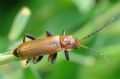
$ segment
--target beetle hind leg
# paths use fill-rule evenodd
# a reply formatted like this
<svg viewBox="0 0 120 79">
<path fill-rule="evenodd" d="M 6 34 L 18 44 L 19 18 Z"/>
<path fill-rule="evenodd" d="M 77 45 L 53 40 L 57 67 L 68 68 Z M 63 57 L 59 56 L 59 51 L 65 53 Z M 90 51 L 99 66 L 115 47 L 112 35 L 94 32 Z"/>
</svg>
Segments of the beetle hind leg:
<svg viewBox="0 0 120 79">
<path fill-rule="evenodd" d="M 26 65 L 28 65 L 30 61 L 30 59 L 29 57 L 26 61 Z"/>
<path fill-rule="evenodd" d="M 32 40 L 33 40 L 37 39 L 31 35 L 26 34 L 23 38 L 23 43 L 27 40 L 25 39 L 26 37 Z"/>
<path fill-rule="evenodd" d="M 33 58 L 33 64 L 35 64 L 39 62 L 43 57 L 44 56 L 37 56 Z"/>
</svg>

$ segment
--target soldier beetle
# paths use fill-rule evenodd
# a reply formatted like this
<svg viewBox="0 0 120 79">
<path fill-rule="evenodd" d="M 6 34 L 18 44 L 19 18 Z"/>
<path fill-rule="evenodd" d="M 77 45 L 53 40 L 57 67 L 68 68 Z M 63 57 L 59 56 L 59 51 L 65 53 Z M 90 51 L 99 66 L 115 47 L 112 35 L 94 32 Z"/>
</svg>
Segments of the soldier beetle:
<svg viewBox="0 0 120 79">
<path fill-rule="evenodd" d="M 34 64 L 38 62 L 42 59 L 44 55 L 49 55 L 48 59 L 52 62 L 50 63 L 54 63 L 57 57 L 57 53 L 60 51 L 64 50 L 65 56 L 67 61 L 68 59 L 69 61 L 69 50 L 72 49 L 77 49 L 78 47 L 81 48 L 85 48 L 96 52 L 96 51 L 90 48 L 80 44 L 82 41 L 94 35 L 98 32 L 100 31 L 108 25 L 113 19 L 109 21 L 103 25 L 103 27 L 92 33 L 86 36 L 79 40 L 75 38 L 74 38 L 70 35 L 66 35 L 64 30 L 61 36 L 57 35 L 55 35 L 55 36 L 50 33 L 51 32 L 46 31 L 46 33 L 47 37 L 45 38 L 37 39 L 34 37 L 30 35 L 25 35 L 23 39 L 23 43 L 18 46 L 18 48 L 16 48 L 13 52 L 13 54 L 17 57 L 24 59 L 28 59 L 26 61 L 26 64 L 28 64 L 31 58 L 32 60 L 33 58 L 33 62 Z M 30 41 L 26 41 L 25 37 L 26 39 L 26 37 L 30 39 L 32 40 Z"/>
</svg>

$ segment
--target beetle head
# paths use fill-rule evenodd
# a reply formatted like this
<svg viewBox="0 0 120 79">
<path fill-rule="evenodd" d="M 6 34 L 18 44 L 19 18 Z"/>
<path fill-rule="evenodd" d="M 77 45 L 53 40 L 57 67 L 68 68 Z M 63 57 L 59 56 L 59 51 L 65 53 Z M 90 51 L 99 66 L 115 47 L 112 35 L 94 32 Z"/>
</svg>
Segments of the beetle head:
<svg viewBox="0 0 120 79">
<path fill-rule="evenodd" d="M 61 36 L 61 41 L 60 39 L 61 43 L 61 46 L 65 49 L 72 49 L 73 48 L 77 49 L 79 46 L 79 40 L 75 38 L 74 38 L 71 36 Z"/>
</svg>

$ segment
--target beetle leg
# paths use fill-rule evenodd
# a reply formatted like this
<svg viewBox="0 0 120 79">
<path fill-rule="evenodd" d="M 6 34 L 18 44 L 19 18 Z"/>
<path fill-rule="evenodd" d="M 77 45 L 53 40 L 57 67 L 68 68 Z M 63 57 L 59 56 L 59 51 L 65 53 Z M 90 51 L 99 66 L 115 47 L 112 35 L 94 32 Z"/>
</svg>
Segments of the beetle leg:
<svg viewBox="0 0 120 79">
<path fill-rule="evenodd" d="M 62 35 L 65 36 L 66 34 L 65 30 L 63 30 Z"/>
<path fill-rule="evenodd" d="M 68 50 L 64 50 L 65 55 L 67 62 L 69 59 L 69 54 Z"/>
<path fill-rule="evenodd" d="M 26 65 L 29 64 L 30 59 L 29 57 L 26 61 Z"/>
<path fill-rule="evenodd" d="M 50 55 L 49 56 L 48 61 L 51 61 L 51 64 L 54 64 L 57 57 L 57 53 Z"/>
<path fill-rule="evenodd" d="M 44 56 L 37 56 L 33 58 L 33 63 L 35 64 L 39 62 L 43 57 Z"/>
<path fill-rule="evenodd" d="M 25 41 L 25 39 L 26 37 L 30 39 L 35 40 L 35 37 L 32 36 L 27 34 L 28 35 L 25 35 L 23 39 L 23 44 Z M 29 57 L 26 61 L 26 65 L 29 64 L 30 59 Z"/>
<path fill-rule="evenodd" d="M 48 31 L 46 31 L 47 38 L 48 37 L 53 35 Z"/>
<path fill-rule="evenodd" d="M 27 34 L 28 35 L 25 35 L 23 39 L 23 44 L 25 41 L 25 39 L 26 37 L 32 40 L 35 40 L 36 38 L 32 36 Z"/>
</svg>

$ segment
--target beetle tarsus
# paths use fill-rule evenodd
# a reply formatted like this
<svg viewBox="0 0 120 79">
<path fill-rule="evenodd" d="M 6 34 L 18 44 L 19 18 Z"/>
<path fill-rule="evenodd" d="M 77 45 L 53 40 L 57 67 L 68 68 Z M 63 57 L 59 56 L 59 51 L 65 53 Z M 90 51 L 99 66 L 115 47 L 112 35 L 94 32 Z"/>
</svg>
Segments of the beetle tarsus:
<svg viewBox="0 0 120 79">
<path fill-rule="evenodd" d="M 23 39 L 23 43 L 27 40 L 25 39 L 26 37 L 32 40 L 35 40 L 36 38 L 30 35 L 26 34 Z"/>
<path fill-rule="evenodd" d="M 47 38 L 48 37 L 53 35 L 48 31 L 46 31 Z"/>
<path fill-rule="evenodd" d="M 26 61 L 26 65 L 28 65 L 30 60 L 31 59 L 27 59 Z"/>
<path fill-rule="evenodd" d="M 37 56 L 33 58 L 33 64 L 35 64 L 39 62 L 43 57 L 44 56 Z"/>
<path fill-rule="evenodd" d="M 65 55 L 67 62 L 69 59 L 69 54 L 68 50 L 64 50 Z"/>
</svg>

